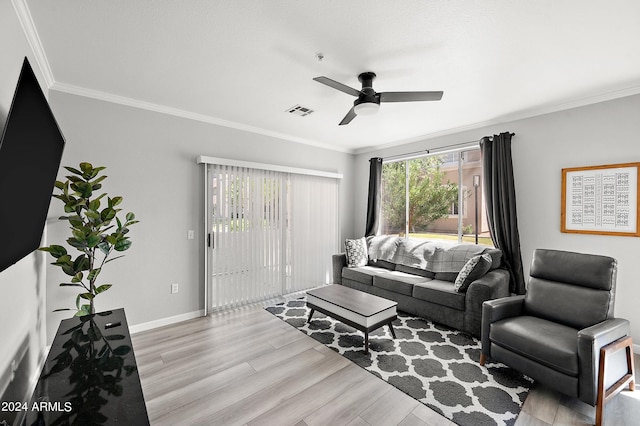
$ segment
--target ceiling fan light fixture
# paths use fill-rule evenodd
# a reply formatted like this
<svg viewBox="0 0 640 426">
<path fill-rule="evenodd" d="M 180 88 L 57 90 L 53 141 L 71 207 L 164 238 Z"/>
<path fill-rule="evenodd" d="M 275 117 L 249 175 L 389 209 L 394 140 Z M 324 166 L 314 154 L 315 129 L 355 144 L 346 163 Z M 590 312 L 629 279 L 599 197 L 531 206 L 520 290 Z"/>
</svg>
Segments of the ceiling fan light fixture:
<svg viewBox="0 0 640 426">
<path fill-rule="evenodd" d="M 354 106 L 354 111 L 357 115 L 361 116 L 372 115 L 376 114 L 380 108 L 380 104 L 373 102 L 364 102 L 366 103 L 361 103 Z"/>
<path fill-rule="evenodd" d="M 376 76 L 374 72 L 367 72 L 359 74 L 358 78 L 362 85 L 362 89 L 358 90 L 324 76 L 315 77 L 313 80 L 337 90 L 357 98 L 354 102 L 354 106 L 349 111 L 339 124 L 340 126 L 348 124 L 358 115 L 372 115 L 378 112 L 381 102 L 405 102 L 428 101 L 439 101 L 443 95 L 443 91 L 423 91 L 401 92 L 376 92 L 373 88 L 372 83 Z"/>
</svg>

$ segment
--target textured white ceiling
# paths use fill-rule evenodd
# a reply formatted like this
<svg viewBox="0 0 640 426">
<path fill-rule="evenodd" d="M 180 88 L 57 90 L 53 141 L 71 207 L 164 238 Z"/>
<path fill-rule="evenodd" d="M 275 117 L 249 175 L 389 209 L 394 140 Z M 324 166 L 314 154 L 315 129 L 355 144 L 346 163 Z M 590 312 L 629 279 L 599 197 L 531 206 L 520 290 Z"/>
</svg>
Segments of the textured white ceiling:
<svg viewBox="0 0 640 426">
<path fill-rule="evenodd" d="M 57 89 L 141 103 L 160 109 L 298 141 L 353 152 L 545 112 L 640 92 L 640 2 L 635 0 L 546 0 L 526 1 L 498 0 L 469 1 L 289 0 L 134 0 L 26 0 Z M 373 70 L 378 76 L 373 85 L 377 91 L 444 90 L 443 101 L 383 105 L 376 116 L 357 117 L 350 125 L 337 126 L 352 104 L 354 98 L 311 80 L 320 74 L 359 89 L 358 73 Z M 305 118 L 284 112 L 297 103 L 316 111 Z M 320 63 L 315 57 L 320 51 L 326 56 Z"/>
</svg>

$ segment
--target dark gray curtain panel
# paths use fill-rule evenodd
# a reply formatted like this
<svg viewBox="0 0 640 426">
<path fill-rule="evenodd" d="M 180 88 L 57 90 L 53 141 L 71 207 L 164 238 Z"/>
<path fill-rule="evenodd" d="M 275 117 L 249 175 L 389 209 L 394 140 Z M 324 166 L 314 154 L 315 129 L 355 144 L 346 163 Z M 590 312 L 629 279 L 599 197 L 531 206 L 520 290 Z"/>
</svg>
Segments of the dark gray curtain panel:
<svg viewBox="0 0 640 426">
<path fill-rule="evenodd" d="M 365 236 L 370 236 L 375 235 L 378 229 L 380 218 L 381 196 L 382 161 L 383 159 L 378 157 L 370 158 L 370 171 L 369 182 L 368 199 L 366 225 Z"/>
<path fill-rule="evenodd" d="M 517 221 L 516 197 L 513 173 L 511 146 L 512 133 L 500 133 L 502 134 L 481 138 L 480 145 L 482 158 L 484 181 L 483 189 L 485 197 L 490 234 L 496 247 L 502 250 L 504 263 L 510 272 L 510 291 L 515 294 L 525 294 L 525 286 Z"/>
</svg>

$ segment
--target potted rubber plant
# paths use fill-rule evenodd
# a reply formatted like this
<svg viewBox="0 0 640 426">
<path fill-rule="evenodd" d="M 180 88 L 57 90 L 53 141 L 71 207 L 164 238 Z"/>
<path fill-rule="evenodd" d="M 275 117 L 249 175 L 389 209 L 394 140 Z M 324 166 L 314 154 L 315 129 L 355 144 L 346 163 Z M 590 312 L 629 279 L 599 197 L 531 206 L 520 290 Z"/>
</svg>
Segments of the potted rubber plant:
<svg viewBox="0 0 640 426">
<path fill-rule="evenodd" d="M 113 284 L 98 284 L 98 279 L 105 265 L 125 255 L 112 256 L 130 249 L 132 243 L 128 235 L 130 226 L 139 222 L 131 211 L 122 218 L 120 205 L 124 199 L 120 196 L 109 197 L 105 192 L 93 195 L 102 188 L 102 183 L 108 176 L 100 174 L 106 167 L 94 167 L 91 163 L 81 162 L 79 168 L 65 167 L 70 173 L 66 181 L 56 181 L 55 188 L 60 192 L 52 196 L 63 202 L 66 215 L 59 218 L 69 223 L 71 234 L 66 241 L 69 246 L 76 251 L 75 256 L 68 252 L 64 246 L 55 244 L 38 249 L 49 253 L 56 259 L 52 264 L 61 268 L 63 272 L 71 278 L 69 282 L 59 283 L 64 287 L 77 287 L 79 291 L 76 300 L 76 317 L 95 313 L 94 302 L 96 296 L 108 290 Z M 54 311 L 73 310 L 68 307 Z"/>
</svg>

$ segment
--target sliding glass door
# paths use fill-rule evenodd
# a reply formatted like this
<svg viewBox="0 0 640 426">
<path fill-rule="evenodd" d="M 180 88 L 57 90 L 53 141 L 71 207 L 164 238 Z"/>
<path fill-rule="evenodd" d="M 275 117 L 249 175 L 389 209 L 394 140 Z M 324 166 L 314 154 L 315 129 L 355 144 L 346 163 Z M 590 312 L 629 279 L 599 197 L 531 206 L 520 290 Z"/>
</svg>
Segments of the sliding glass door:
<svg viewBox="0 0 640 426">
<path fill-rule="evenodd" d="M 251 168 L 211 164 L 208 169 L 207 213 L 208 239 L 207 273 L 208 277 L 208 305 L 210 309 L 217 310 L 239 306 L 291 292 L 311 288 L 330 282 L 331 256 L 338 248 L 338 183 L 336 179 Z"/>
</svg>

